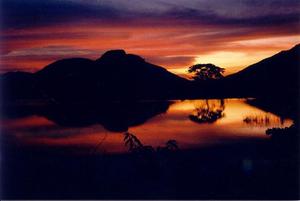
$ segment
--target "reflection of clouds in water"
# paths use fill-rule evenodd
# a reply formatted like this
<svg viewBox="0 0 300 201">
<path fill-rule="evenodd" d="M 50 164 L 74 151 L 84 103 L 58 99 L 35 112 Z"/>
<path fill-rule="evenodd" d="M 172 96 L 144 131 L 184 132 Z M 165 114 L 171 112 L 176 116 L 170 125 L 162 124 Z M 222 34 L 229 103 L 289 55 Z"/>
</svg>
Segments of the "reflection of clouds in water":
<svg viewBox="0 0 300 201">
<path fill-rule="evenodd" d="M 279 117 L 249 105 L 243 99 L 226 99 L 224 102 L 224 110 L 225 116 L 219 119 L 214 124 L 199 124 L 192 121 L 187 117 L 193 112 L 196 107 L 206 104 L 206 100 L 195 100 L 177 101 L 168 108 L 167 112 L 148 119 L 145 123 L 138 125 L 130 126 L 129 131 L 137 136 L 145 145 L 158 146 L 162 145 L 170 139 L 175 139 L 179 144 L 181 149 L 196 148 L 235 140 L 268 138 L 265 134 L 265 129 L 277 126 Z M 64 127 L 57 125 L 43 117 L 37 116 L 33 116 L 25 118 L 3 121 L 3 129 L 6 134 L 13 135 L 20 143 L 33 145 L 50 146 L 75 146 L 84 149 L 94 147 L 106 136 L 99 150 L 106 150 L 106 152 L 122 152 L 126 151 L 123 142 L 123 132 L 111 132 L 106 130 L 99 124 L 76 128 L 72 127 Z M 245 117 L 255 115 L 269 115 L 269 124 L 258 127 L 250 126 L 243 121 Z M 209 100 L 209 107 L 213 108 L 220 107 L 220 100 Z M 291 125 L 292 121 L 287 119 L 280 127 L 285 127 Z"/>
<path fill-rule="evenodd" d="M 66 127 L 62 127 L 56 124 L 44 117 L 34 115 L 32 116 L 26 117 L 18 119 L 13 119 L 7 120 L 1 123 L 1 127 L 3 128 L 4 134 L 8 132 L 18 134 L 19 137 L 32 137 L 37 138 L 41 137 L 56 138 L 61 138 L 72 137 L 76 135 L 99 132 L 100 131 L 105 131 L 101 125 L 95 125 L 88 127 L 76 128 Z"/>
</svg>

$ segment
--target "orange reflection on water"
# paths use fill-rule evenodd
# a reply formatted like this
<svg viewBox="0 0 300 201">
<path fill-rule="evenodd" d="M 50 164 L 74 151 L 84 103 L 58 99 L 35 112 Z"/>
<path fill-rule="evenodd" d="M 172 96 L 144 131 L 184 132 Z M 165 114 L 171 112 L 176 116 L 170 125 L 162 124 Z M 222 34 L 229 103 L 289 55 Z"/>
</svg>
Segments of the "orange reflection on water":
<svg viewBox="0 0 300 201">
<path fill-rule="evenodd" d="M 252 106 L 248 105 L 244 99 L 227 99 L 222 102 L 219 100 L 193 100 L 177 101 L 171 105 L 166 113 L 153 117 L 143 124 L 129 128 L 129 132 L 135 134 L 144 145 L 150 145 L 155 147 L 160 146 L 167 142 L 168 140 L 173 139 L 177 141 L 180 148 L 185 149 L 196 148 L 229 142 L 251 139 L 259 139 L 268 138 L 265 133 L 266 128 L 279 127 L 286 127 L 292 125 L 292 120 L 288 119 L 282 119 L 274 114 L 265 112 Z M 22 119 L 6 120 L 3 128 L 4 132 L 14 136 L 17 141 L 25 145 L 36 146 L 46 146 L 75 147 L 84 152 L 91 152 L 96 151 L 102 153 L 118 153 L 127 151 L 123 141 L 123 133 L 119 132 L 111 132 L 106 130 L 100 125 L 94 125 L 80 128 L 62 127 L 55 124 L 43 117 L 32 116 Z M 205 106 L 206 107 L 218 106 L 218 104 L 223 104 L 222 109 L 222 116 L 211 123 L 193 121 L 188 117 L 194 113 L 197 108 Z M 265 118 L 267 116 L 267 124 L 263 122 L 260 124 L 249 124 L 244 120 L 250 117 L 258 117 Z"/>
<path fill-rule="evenodd" d="M 259 109 L 245 103 L 245 100 L 236 99 L 225 100 L 224 116 L 213 123 L 205 123 L 199 124 L 189 120 L 187 117 L 191 114 L 197 105 L 202 105 L 206 100 L 195 100 L 179 102 L 171 105 L 166 115 L 152 119 L 145 125 L 129 129 L 131 132 L 136 133 L 137 137 L 147 144 L 154 145 L 160 145 L 170 139 L 174 139 L 177 140 L 181 148 L 191 148 L 210 145 L 218 143 L 222 143 L 227 141 L 247 139 L 250 138 L 268 138 L 265 134 L 265 129 L 272 127 L 284 127 L 292 124 L 292 120 L 285 120 L 282 125 L 279 120 L 278 122 L 279 117 L 273 114 L 265 112 Z M 247 125 L 243 120 L 250 114 L 263 115 L 267 114 L 272 117 L 270 124 L 267 126 L 262 126 L 256 127 L 251 125 Z M 215 100 L 210 100 L 210 104 L 213 104 Z"/>
</svg>

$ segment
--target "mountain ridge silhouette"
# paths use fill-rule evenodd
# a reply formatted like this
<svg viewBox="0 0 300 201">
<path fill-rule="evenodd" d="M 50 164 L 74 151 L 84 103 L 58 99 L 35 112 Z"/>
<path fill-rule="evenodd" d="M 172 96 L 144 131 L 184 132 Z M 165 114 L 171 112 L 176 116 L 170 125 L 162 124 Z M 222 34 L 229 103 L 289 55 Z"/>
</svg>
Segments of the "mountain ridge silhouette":
<svg viewBox="0 0 300 201">
<path fill-rule="evenodd" d="M 99 59 L 93 60 L 82 58 L 74 58 L 58 60 L 46 66 L 35 73 L 25 73 L 27 78 L 20 76 L 20 72 L 12 73 L 7 73 L 2 76 L 2 82 L 4 83 L 5 95 L 12 99 L 21 98 L 23 93 L 28 89 L 23 88 L 23 84 L 19 80 L 28 80 L 28 84 L 34 93 L 29 91 L 26 98 L 37 97 L 54 100 L 58 102 L 80 101 L 118 100 L 154 99 L 166 99 L 172 97 L 176 97 L 176 93 L 183 93 L 185 86 L 189 84 L 189 81 L 169 72 L 164 68 L 147 62 L 138 55 L 128 54 L 123 50 L 112 50 L 103 54 Z M 23 77 L 21 79 L 15 77 Z"/>
<path fill-rule="evenodd" d="M 290 97 L 294 97 L 298 96 L 299 92 L 299 79 L 300 57 L 300 44 L 298 44 L 292 48 L 288 50 L 281 51 L 273 56 L 266 58 L 256 63 L 251 65 L 244 69 L 234 74 L 228 76 L 223 80 L 224 84 L 227 88 L 227 91 L 231 89 L 231 90 L 241 94 L 245 94 L 245 91 L 248 95 L 257 96 L 279 96 L 284 95 Z M 236 83 L 239 83 L 238 88 Z"/>
<path fill-rule="evenodd" d="M 296 97 L 299 92 L 299 86 L 298 79 L 300 62 L 300 43 L 290 50 L 282 51 L 270 57 L 251 65 L 244 69 L 236 73 L 219 80 L 197 82 L 185 79 L 174 74 L 168 71 L 163 67 L 149 63 L 143 58 L 137 55 L 132 54 L 128 54 L 123 50 L 111 50 L 106 52 L 99 58 L 95 60 L 83 58 L 74 58 L 58 60 L 46 66 L 35 73 L 15 72 L 10 72 L 0 76 L 3 88 L 2 93 L 2 97 L 9 100 L 32 99 L 43 99 L 66 103 L 72 102 L 124 101 L 158 99 L 176 99 L 208 97 L 245 97 L 276 96 L 286 95 L 289 97 Z"/>
</svg>

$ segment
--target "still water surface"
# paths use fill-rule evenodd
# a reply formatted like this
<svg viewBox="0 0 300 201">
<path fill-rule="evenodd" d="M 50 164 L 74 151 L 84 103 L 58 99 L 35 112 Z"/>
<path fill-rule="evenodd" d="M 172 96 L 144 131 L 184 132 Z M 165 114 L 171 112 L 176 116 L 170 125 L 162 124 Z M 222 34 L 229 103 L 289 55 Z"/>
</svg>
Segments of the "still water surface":
<svg viewBox="0 0 300 201">
<path fill-rule="evenodd" d="M 225 99 L 223 100 L 188 100 L 180 101 L 178 100 L 170 102 L 164 110 L 157 112 L 153 112 L 144 119 L 133 123 L 128 126 L 128 132 L 135 134 L 144 145 L 159 146 L 172 139 L 177 141 L 180 149 L 191 149 L 244 140 L 268 138 L 265 133 L 266 129 L 274 127 L 286 127 L 292 125 L 292 120 L 288 119 L 284 119 L 271 113 L 262 110 L 247 103 L 247 99 Z M 20 146 L 45 147 L 74 148 L 79 153 L 121 153 L 127 151 L 123 141 L 124 135 L 124 131 L 112 131 L 100 122 L 89 125 L 74 126 L 61 124 L 46 115 L 35 114 L 16 118 L 5 118 L 1 120 L 2 135 L 6 135 L 9 139 Z M 118 119 L 128 118 L 128 116 L 122 117 L 122 113 L 120 113 Z M 65 120 L 70 117 L 59 118 Z M 148 108 L 153 111 L 153 106 Z"/>
</svg>

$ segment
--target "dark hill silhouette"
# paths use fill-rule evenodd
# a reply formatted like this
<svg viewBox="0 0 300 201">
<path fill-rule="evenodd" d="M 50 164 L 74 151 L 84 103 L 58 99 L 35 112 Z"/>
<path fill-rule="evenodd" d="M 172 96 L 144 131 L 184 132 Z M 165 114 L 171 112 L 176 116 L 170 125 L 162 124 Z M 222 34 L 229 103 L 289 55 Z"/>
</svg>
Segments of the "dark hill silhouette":
<svg viewBox="0 0 300 201">
<path fill-rule="evenodd" d="M 76 58 L 66 59 L 57 61 L 47 66 L 43 69 L 35 73 L 36 79 L 39 85 L 40 91 L 48 97 L 56 102 L 72 101 L 76 102 L 81 100 L 92 99 L 97 93 L 101 93 L 101 89 L 98 85 L 98 80 L 100 81 L 102 79 L 102 75 L 96 75 L 95 73 L 96 65 L 94 61 L 88 59 Z"/>
<path fill-rule="evenodd" d="M 77 58 L 59 60 L 47 66 L 41 70 L 33 74 L 17 72 L 18 73 L 8 73 L 2 76 L 2 80 L 5 90 L 4 94 L 5 98 L 13 99 L 24 98 L 38 98 L 50 100 L 57 102 L 77 102 L 88 101 L 119 100 L 156 99 L 168 99 L 177 97 L 185 92 L 186 87 L 189 83 L 189 81 L 169 72 L 165 69 L 147 62 L 142 58 L 136 55 L 128 54 L 123 50 L 113 50 L 105 53 L 98 59 L 94 61 L 89 59 Z M 25 91 L 27 96 L 22 96 Z M 29 92 L 27 88 L 33 89 Z M 24 81 L 27 84 L 23 85 Z"/>
<path fill-rule="evenodd" d="M 299 93 L 299 79 L 300 57 L 300 44 L 296 45 L 296 46 L 289 50 L 281 52 L 252 65 L 237 73 L 226 77 L 223 81 L 227 87 L 227 91 L 231 91 L 237 94 L 244 94 L 248 96 L 260 97 L 273 96 L 280 96 L 284 95 L 290 97 L 296 97 Z"/>
<path fill-rule="evenodd" d="M 35 81 L 35 79 L 32 73 L 22 72 L 10 72 L 6 73 L 0 77 L 1 86 L 1 96 L 3 100 L 7 100 L 9 101 L 13 99 L 14 100 L 22 99 L 35 98 L 39 98 L 42 94 L 38 94 L 37 85 Z"/>
<path fill-rule="evenodd" d="M 127 99 L 138 99 L 143 98 L 147 99 L 160 98 L 168 98 L 177 97 L 183 93 L 189 81 L 169 72 L 164 68 L 149 63 L 139 56 L 131 54 L 127 54 L 121 50 L 107 52 L 100 58 L 96 62 L 98 67 L 96 70 L 96 74 L 103 74 L 102 82 L 104 93 L 117 99 L 120 97 L 125 97 Z M 119 97 L 115 97 L 117 94 Z"/>
<path fill-rule="evenodd" d="M 257 97 L 262 98 L 277 97 L 292 98 L 295 100 L 299 93 L 299 85 L 298 80 L 300 53 L 300 45 L 298 45 L 289 50 L 281 52 L 273 56 L 256 63 L 237 73 L 218 80 L 212 80 L 195 82 L 187 80 L 169 72 L 164 68 L 147 62 L 138 55 L 128 54 L 123 50 L 112 50 L 105 53 L 98 59 L 94 61 L 82 58 L 76 58 L 59 60 L 32 74 L 23 72 L 7 73 L 1 76 L 4 100 L 19 100 L 26 99 L 30 100 L 35 99 L 49 100 L 56 103 L 85 102 L 91 103 L 93 102 L 118 100 L 123 101 L 155 99 L 178 99 L 189 98 L 212 97 L 216 98 L 227 97 Z"/>
</svg>

